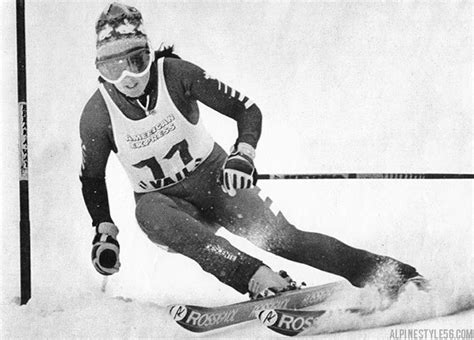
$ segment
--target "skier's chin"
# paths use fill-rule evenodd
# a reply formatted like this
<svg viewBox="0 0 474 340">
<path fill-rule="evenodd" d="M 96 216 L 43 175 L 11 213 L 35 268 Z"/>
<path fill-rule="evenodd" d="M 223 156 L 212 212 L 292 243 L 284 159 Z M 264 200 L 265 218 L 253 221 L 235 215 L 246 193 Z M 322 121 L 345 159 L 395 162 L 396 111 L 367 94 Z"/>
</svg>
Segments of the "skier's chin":
<svg viewBox="0 0 474 340">
<path fill-rule="evenodd" d="M 134 92 L 124 93 L 127 97 L 134 98 L 134 99 L 138 98 L 144 94 L 144 91 L 139 91 L 141 92 Z"/>
<path fill-rule="evenodd" d="M 144 94 L 144 92 L 150 78 L 150 74 L 149 72 L 143 76 L 139 77 L 132 77 L 128 76 L 120 82 L 115 85 L 116 88 L 127 97 L 137 98 Z"/>
<path fill-rule="evenodd" d="M 137 98 L 144 94 L 144 87 L 142 88 L 138 83 L 137 85 L 131 88 L 123 87 L 119 88 L 120 93 L 121 92 L 128 97 L 133 98 Z"/>
</svg>

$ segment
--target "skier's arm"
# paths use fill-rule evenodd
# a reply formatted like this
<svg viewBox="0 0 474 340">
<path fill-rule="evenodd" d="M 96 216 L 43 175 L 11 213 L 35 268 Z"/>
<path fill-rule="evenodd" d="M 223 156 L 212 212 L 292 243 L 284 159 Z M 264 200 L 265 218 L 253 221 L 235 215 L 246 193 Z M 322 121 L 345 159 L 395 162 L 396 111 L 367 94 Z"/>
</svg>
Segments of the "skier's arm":
<svg viewBox="0 0 474 340">
<path fill-rule="evenodd" d="M 197 66 L 185 61 L 173 59 L 166 59 L 168 68 L 172 70 L 167 74 L 174 74 L 179 81 L 184 95 L 190 99 L 197 100 L 223 114 L 236 120 L 238 128 L 238 138 L 224 164 L 220 179 L 223 190 L 231 196 L 236 195 L 236 190 L 250 188 L 256 184 L 257 174 L 253 161 L 255 157 L 255 149 L 261 134 L 262 116 L 260 110 L 249 98 L 216 79 Z"/>
<path fill-rule="evenodd" d="M 104 101 L 98 90 L 86 105 L 81 116 L 80 127 L 80 134 L 82 146 L 82 162 L 80 178 L 82 185 L 82 192 L 85 203 L 91 217 L 93 226 L 97 227 L 102 222 L 113 222 L 110 213 L 105 177 L 105 171 L 108 158 L 113 147 L 113 143 L 110 137 L 109 127 L 110 122 L 107 113 Z"/>
<path fill-rule="evenodd" d="M 233 119 L 237 122 L 238 130 L 238 137 L 235 145 L 241 142 L 248 144 L 255 148 L 261 135 L 262 117 L 260 110 L 248 97 L 211 76 L 199 67 L 183 60 L 167 58 L 166 61 L 171 74 L 177 74 L 185 95 L 199 101 L 213 109 Z"/>
</svg>

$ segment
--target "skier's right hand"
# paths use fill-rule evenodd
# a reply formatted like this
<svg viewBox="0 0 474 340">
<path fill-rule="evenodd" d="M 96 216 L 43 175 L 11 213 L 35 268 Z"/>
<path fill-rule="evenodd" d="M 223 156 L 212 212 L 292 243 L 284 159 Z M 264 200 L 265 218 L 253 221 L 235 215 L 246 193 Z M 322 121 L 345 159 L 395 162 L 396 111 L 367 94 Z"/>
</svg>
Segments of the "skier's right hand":
<svg viewBox="0 0 474 340">
<path fill-rule="evenodd" d="M 94 268 L 102 275 L 111 275 L 119 271 L 120 264 L 119 257 L 120 247 L 117 240 L 118 228 L 113 223 L 107 222 L 101 222 L 96 229 L 96 234 L 92 242 L 93 246 L 91 255 Z"/>
</svg>

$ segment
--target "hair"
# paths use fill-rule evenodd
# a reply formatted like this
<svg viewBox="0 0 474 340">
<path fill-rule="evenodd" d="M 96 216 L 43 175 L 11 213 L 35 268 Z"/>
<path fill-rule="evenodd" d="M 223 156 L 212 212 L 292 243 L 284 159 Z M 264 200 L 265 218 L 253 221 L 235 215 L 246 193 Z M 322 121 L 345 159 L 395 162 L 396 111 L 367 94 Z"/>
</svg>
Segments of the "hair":
<svg viewBox="0 0 474 340">
<path fill-rule="evenodd" d="M 174 45 L 170 45 L 172 46 L 164 46 L 161 50 L 161 47 L 159 50 L 155 51 L 155 60 L 156 60 L 163 57 L 181 59 L 178 55 L 174 53 Z"/>
</svg>

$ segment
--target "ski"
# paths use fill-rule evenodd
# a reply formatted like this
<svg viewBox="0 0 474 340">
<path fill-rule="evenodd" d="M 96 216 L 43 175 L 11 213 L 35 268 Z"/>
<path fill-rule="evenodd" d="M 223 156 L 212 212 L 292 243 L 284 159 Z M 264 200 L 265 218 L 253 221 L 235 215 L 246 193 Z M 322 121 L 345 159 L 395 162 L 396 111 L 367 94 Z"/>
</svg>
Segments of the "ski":
<svg viewBox="0 0 474 340">
<path fill-rule="evenodd" d="M 316 328 L 324 322 L 325 324 L 347 319 L 349 315 L 365 316 L 381 310 L 387 309 L 390 305 L 387 305 L 382 308 L 373 308 L 364 307 L 336 309 L 302 310 L 298 308 L 270 308 L 260 311 L 257 316 L 261 323 L 271 330 L 284 335 L 291 336 L 297 335 L 309 328 Z M 430 290 L 430 285 L 428 280 L 421 276 L 417 276 L 407 280 L 400 288 L 397 295 L 401 293 L 411 284 L 415 286 L 419 290 L 427 292 Z M 392 296 L 392 302 L 396 301 L 397 297 Z"/>
<path fill-rule="evenodd" d="M 329 317 L 336 320 L 344 318 L 349 314 L 367 315 L 373 313 L 375 309 L 353 308 L 347 308 L 349 309 L 335 310 L 329 310 L 325 309 L 319 310 L 301 310 L 279 309 L 269 309 L 263 310 L 258 313 L 258 318 L 262 324 L 266 326 L 268 329 L 287 336 L 293 336 L 297 335 L 311 327 L 317 327 L 319 319 L 322 317 Z"/>
<path fill-rule="evenodd" d="M 174 321 L 187 330 L 194 332 L 206 332 L 252 320 L 257 318 L 258 312 L 267 309 L 296 309 L 303 308 L 321 303 L 337 292 L 353 287 L 346 281 L 339 281 L 332 283 L 304 288 L 285 292 L 269 297 L 216 307 L 207 307 L 191 305 L 174 305 L 168 306 L 168 311 Z"/>
</svg>

